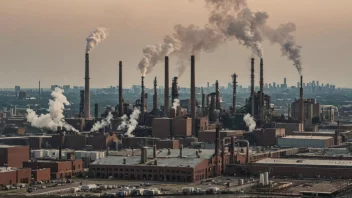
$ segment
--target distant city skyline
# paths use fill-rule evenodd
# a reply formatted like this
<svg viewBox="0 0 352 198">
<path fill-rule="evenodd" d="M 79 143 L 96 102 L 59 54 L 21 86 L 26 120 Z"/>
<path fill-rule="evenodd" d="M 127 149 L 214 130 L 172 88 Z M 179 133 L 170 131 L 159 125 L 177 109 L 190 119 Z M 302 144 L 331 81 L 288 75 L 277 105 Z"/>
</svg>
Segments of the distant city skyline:
<svg viewBox="0 0 352 198">
<path fill-rule="evenodd" d="M 0 4 L 0 23 L 1 27 L 0 48 L 0 87 L 11 88 L 16 86 L 36 88 L 39 79 L 42 83 L 42 87 L 49 87 L 53 84 L 66 84 L 83 86 L 84 80 L 84 61 L 85 39 L 96 26 L 104 26 L 110 29 L 108 39 L 91 52 L 91 87 L 106 87 L 118 84 L 118 61 L 122 59 L 124 67 L 124 86 L 129 87 L 140 82 L 140 73 L 137 69 L 137 65 L 142 55 L 142 48 L 149 44 L 159 43 L 165 35 L 172 33 L 172 28 L 177 24 L 188 25 L 193 24 L 203 27 L 207 22 L 209 12 L 203 0 L 195 1 L 173 1 L 151 0 L 146 4 L 136 0 L 103 0 L 98 2 L 94 0 L 77 1 L 61 0 L 44 1 L 40 0 L 2 0 Z M 298 44 L 302 45 L 303 66 L 304 82 L 319 79 L 323 83 L 336 84 L 336 87 L 350 87 L 349 80 L 352 70 L 350 66 L 350 53 L 352 26 L 350 19 L 352 15 L 347 8 L 352 6 L 352 1 L 348 0 L 264 0 L 250 0 L 249 4 L 253 11 L 267 11 L 270 17 L 268 23 L 276 28 L 280 23 L 293 22 L 298 26 L 295 34 Z M 238 73 L 238 84 L 249 85 L 250 81 L 249 59 L 251 55 L 251 51 L 233 41 L 222 45 L 213 53 L 201 53 L 200 57 L 196 57 L 196 86 L 201 86 L 219 79 L 220 85 L 225 85 L 231 80 L 231 73 Z M 283 77 L 287 77 L 287 83 L 294 86 L 299 79 L 299 75 L 291 62 L 281 55 L 279 46 L 264 42 L 264 82 L 283 82 Z M 153 72 L 146 77 L 145 81 L 146 87 L 152 87 L 154 76 L 158 76 L 158 84 L 163 85 L 163 63 L 156 66 Z M 183 87 L 189 87 L 190 81 L 189 68 L 179 80 L 179 85 Z M 176 76 L 176 58 L 170 56 L 170 76 Z M 259 84 L 259 58 L 256 58 L 256 84 Z M 176 8 L 183 12 L 174 12 Z"/>
</svg>

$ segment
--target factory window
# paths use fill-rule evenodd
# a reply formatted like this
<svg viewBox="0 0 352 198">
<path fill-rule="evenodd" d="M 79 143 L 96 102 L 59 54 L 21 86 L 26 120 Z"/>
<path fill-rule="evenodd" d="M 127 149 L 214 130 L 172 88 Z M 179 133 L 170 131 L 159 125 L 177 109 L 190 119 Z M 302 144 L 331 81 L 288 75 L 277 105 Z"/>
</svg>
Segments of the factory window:
<svg viewBox="0 0 352 198">
<path fill-rule="evenodd" d="M 129 170 L 132 172 L 134 172 L 134 169 Z"/>
<path fill-rule="evenodd" d="M 97 167 L 97 171 L 100 171 L 102 169 L 98 168 Z"/>
<path fill-rule="evenodd" d="M 100 169 L 103 171 L 105 171 L 105 168 Z"/>
<path fill-rule="evenodd" d="M 109 171 L 112 171 L 112 168 L 109 168 Z"/>
<path fill-rule="evenodd" d="M 118 171 L 117 167 L 116 169 L 115 167 L 114 171 Z"/>
<path fill-rule="evenodd" d="M 121 173 L 123 170 L 124 169 L 120 169 Z"/>
<path fill-rule="evenodd" d="M 152 172 L 153 171 L 149 169 L 148 172 Z"/>
</svg>

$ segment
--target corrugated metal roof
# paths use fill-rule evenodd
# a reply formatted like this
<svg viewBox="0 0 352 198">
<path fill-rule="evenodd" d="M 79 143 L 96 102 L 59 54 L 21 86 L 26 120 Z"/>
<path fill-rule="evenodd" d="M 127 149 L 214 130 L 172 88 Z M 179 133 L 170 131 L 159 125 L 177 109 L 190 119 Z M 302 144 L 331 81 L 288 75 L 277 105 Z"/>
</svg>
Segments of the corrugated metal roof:
<svg viewBox="0 0 352 198">
<path fill-rule="evenodd" d="M 332 139 L 332 137 L 326 136 L 300 136 L 296 135 L 298 136 L 292 136 L 280 137 L 283 139 L 305 139 L 303 140 L 312 139 L 321 140 Z"/>
<path fill-rule="evenodd" d="M 305 166 L 303 165 L 310 166 L 345 166 L 352 167 L 352 161 L 350 160 L 322 160 L 302 159 L 288 159 L 270 158 L 265 158 L 267 159 L 260 160 L 254 163 L 255 164 L 264 164 L 283 165 L 300 165 Z"/>
</svg>

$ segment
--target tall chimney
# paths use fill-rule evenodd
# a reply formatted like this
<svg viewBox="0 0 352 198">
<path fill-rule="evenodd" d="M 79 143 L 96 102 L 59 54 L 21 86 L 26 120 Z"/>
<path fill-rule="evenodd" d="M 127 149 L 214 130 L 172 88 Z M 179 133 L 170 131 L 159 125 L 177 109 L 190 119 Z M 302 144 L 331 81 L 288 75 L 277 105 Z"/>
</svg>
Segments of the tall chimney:
<svg viewBox="0 0 352 198">
<path fill-rule="evenodd" d="M 204 117 L 205 113 L 205 96 L 204 91 L 202 86 L 201 90 L 202 94 L 202 114 Z"/>
<path fill-rule="evenodd" d="M 220 141 L 220 126 L 218 122 L 216 125 L 216 135 L 215 150 L 216 166 L 216 171 L 215 169 L 216 176 L 219 176 L 219 162 L 218 157 L 219 157 Z"/>
<path fill-rule="evenodd" d="M 304 123 L 304 106 L 303 91 L 303 77 L 301 74 L 300 87 L 300 122 L 303 123 Z"/>
<path fill-rule="evenodd" d="M 329 106 L 329 121 L 332 122 L 333 121 L 332 116 L 332 106 Z"/>
<path fill-rule="evenodd" d="M 233 136 L 231 137 L 231 141 L 230 156 L 230 163 L 233 164 L 234 162 L 234 147 L 235 137 Z"/>
<path fill-rule="evenodd" d="M 153 159 L 156 159 L 156 145 L 154 143 L 153 148 Z"/>
<path fill-rule="evenodd" d="M 191 107 L 192 125 L 192 135 L 197 136 L 196 133 L 196 114 L 195 107 L 196 103 L 195 88 L 195 57 L 193 54 L 191 57 Z"/>
<path fill-rule="evenodd" d="M 39 100 L 40 99 L 41 93 L 41 84 L 39 80 L 39 85 L 38 96 Z"/>
<path fill-rule="evenodd" d="M 169 100 L 169 57 L 167 56 L 165 56 L 165 80 L 164 84 L 165 82 L 164 89 L 164 112 L 166 116 L 168 116 L 170 107 Z"/>
<path fill-rule="evenodd" d="M 141 79 L 141 100 L 140 98 L 141 102 L 141 112 L 142 118 L 145 112 L 145 94 L 144 79 L 146 77 L 142 76 Z"/>
<path fill-rule="evenodd" d="M 178 77 L 174 77 L 173 80 L 172 85 L 171 98 L 171 102 L 173 105 L 174 100 L 179 98 L 178 86 L 178 82 L 176 81 L 178 81 Z"/>
<path fill-rule="evenodd" d="M 216 109 L 219 110 L 220 110 L 220 93 L 218 80 L 217 79 L 215 84 L 216 88 L 215 86 L 216 92 Z"/>
<path fill-rule="evenodd" d="M 260 61 L 260 87 L 259 104 L 259 108 L 260 106 L 259 110 L 260 122 L 259 122 L 261 126 L 263 126 L 264 118 L 264 92 L 263 88 L 264 90 L 263 71 L 263 58 L 261 58 Z"/>
<path fill-rule="evenodd" d="M 119 113 L 119 117 L 122 117 L 124 113 L 123 95 L 123 84 L 122 79 L 123 81 L 122 74 L 122 61 L 119 61 L 119 111 L 118 109 Z"/>
<path fill-rule="evenodd" d="M 232 109 L 232 113 L 233 115 L 236 114 L 236 95 L 237 89 L 236 91 L 237 87 L 237 75 L 235 72 L 232 76 L 233 80 L 233 94 Z"/>
<path fill-rule="evenodd" d="M 154 88 L 153 103 L 153 110 L 157 110 L 158 108 L 158 103 L 157 88 L 157 79 L 155 76 L 154 83 Z"/>
<path fill-rule="evenodd" d="M 254 91 L 254 58 L 251 58 L 251 115 L 254 116 L 254 102 L 255 98 Z"/>
<path fill-rule="evenodd" d="M 84 118 L 86 119 L 90 119 L 90 86 L 89 79 L 90 81 L 89 72 L 89 55 L 87 52 L 85 55 L 85 86 L 84 109 Z"/>
<path fill-rule="evenodd" d="M 183 145 L 180 145 L 180 156 L 178 157 L 183 158 Z"/>
<path fill-rule="evenodd" d="M 99 115 L 98 111 L 99 113 L 98 103 L 95 103 L 95 109 L 94 113 L 95 117 L 95 120 L 97 120 L 99 116 Z"/>
<path fill-rule="evenodd" d="M 334 141 L 335 145 L 339 145 L 340 130 L 340 121 L 337 121 L 338 127 L 335 133 L 335 140 L 334 138 L 335 142 Z"/>
<path fill-rule="evenodd" d="M 84 94 L 85 94 L 84 90 L 80 90 L 80 105 L 79 114 L 80 118 L 83 118 L 84 116 L 84 100 L 85 102 L 84 98 Z"/>
</svg>

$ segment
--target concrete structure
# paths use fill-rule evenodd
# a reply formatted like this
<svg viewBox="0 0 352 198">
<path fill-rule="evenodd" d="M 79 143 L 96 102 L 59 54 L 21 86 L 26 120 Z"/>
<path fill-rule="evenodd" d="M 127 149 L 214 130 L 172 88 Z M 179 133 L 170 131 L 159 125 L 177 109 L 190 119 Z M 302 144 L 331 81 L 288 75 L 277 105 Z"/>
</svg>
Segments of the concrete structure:
<svg viewBox="0 0 352 198">
<path fill-rule="evenodd" d="M 280 147 L 291 147 L 306 148 L 310 147 L 317 148 L 322 148 L 329 147 L 334 145 L 334 140 L 332 137 L 324 136 L 288 136 L 284 137 L 278 138 L 277 145 Z"/>
<path fill-rule="evenodd" d="M 214 150 L 183 149 L 181 145 L 180 149 L 169 149 L 156 150 L 154 157 L 154 152 L 150 152 L 150 149 L 142 148 L 141 156 L 110 156 L 106 158 L 103 158 L 94 162 L 90 166 L 90 172 L 93 177 L 100 178 L 106 178 L 113 177 L 114 179 L 127 180 L 142 180 L 165 181 L 192 182 L 196 182 L 204 179 L 213 177 L 215 173 L 214 163 L 215 164 Z M 220 161 L 220 169 L 222 168 L 221 159 L 217 159 Z"/>
<path fill-rule="evenodd" d="M 62 161 L 42 160 L 38 160 L 34 161 L 27 161 L 23 162 L 23 166 L 29 168 L 36 170 L 36 169 L 49 168 L 51 172 L 51 178 L 54 179 L 65 178 L 69 178 L 73 175 L 75 175 L 79 174 L 83 172 L 83 165 L 82 160 L 76 160 Z"/>
<path fill-rule="evenodd" d="M 264 129 L 255 129 L 253 132 L 255 139 L 255 145 L 258 146 L 272 146 L 276 145 L 277 139 L 277 138 L 286 136 L 285 135 L 285 128 L 268 128 Z"/>
<path fill-rule="evenodd" d="M 6 167 L 0 167 L 0 186 L 15 184 L 20 183 L 29 183 L 31 180 L 31 169 L 27 168 L 20 169 L 16 168 Z"/>
<path fill-rule="evenodd" d="M 352 161 L 348 160 L 325 160 L 317 159 L 319 160 L 309 159 L 293 159 L 271 158 L 267 158 L 258 161 L 247 167 L 249 174 L 256 175 L 262 172 L 270 170 L 270 176 L 285 176 L 299 178 L 333 178 L 352 179 L 352 173 L 350 170 L 352 167 Z"/>
<path fill-rule="evenodd" d="M 276 128 L 285 128 L 285 135 L 293 135 L 293 132 L 296 131 L 304 131 L 304 127 L 303 123 L 276 123 L 275 129 Z"/>
<path fill-rule="evenodd" d="M 158 138 L 181 137 L 187 137 L 192 135 L 192 120 L 191 118 L 183 117 L 177 117 L 175 118 L 155 118 L 153 119 L 152 136 Z"/>
<path fill-rule="evenodd" d="M 215 136 L 216 134 L 214 130 L 207 130 L 203 131 L 200 131 L 198 134 L 198 141 L 201 142 L 214 142 L 215 140 Z M 241 130 L 221 130 L 220 133 L 220 139 L 222 139 L 226 137 L 236 136 L 237 137 L 242 137 L 242 136 L 245 131 Z"/>
<path fill-rule="evenodd" d="M 321 119 L 320 112 L 320 104 L 315 101 L 317 100 L 313 99 L 307 99 L 305 100 L 304 101 L 304 115 L 303 113 L 304 119 L 304 126 L 307 127 L 311 127 L 313 118 L 316 117 L 320 120 Z M 301 113 L 300 111 L 301 107 L 300 100 L 295 100 L 291 105 L 291 115 L 290 115 L 293 119 L 298 120 L 300 119 Z"/>
<path fill-rule="evenodd" d="M 165 140 L 158 140 L 155 142 L 156 146 L 156 148 L 161 149 L 168 149 L 168 148 L 172 149 L 176 149 L 180 147 L 180 141 L 176 139 L 172 140 L 169 139 Z"/>
<path fill-rule="evenodd" d="M 0 145 L 0 166 L 6 166 L 11 167 L 20 168 L 24 167 L 22 165 L 23 161 L 28 161 L 30 158 L 29 146 L 14 146 L 4 145 Z"/>
</svg>

